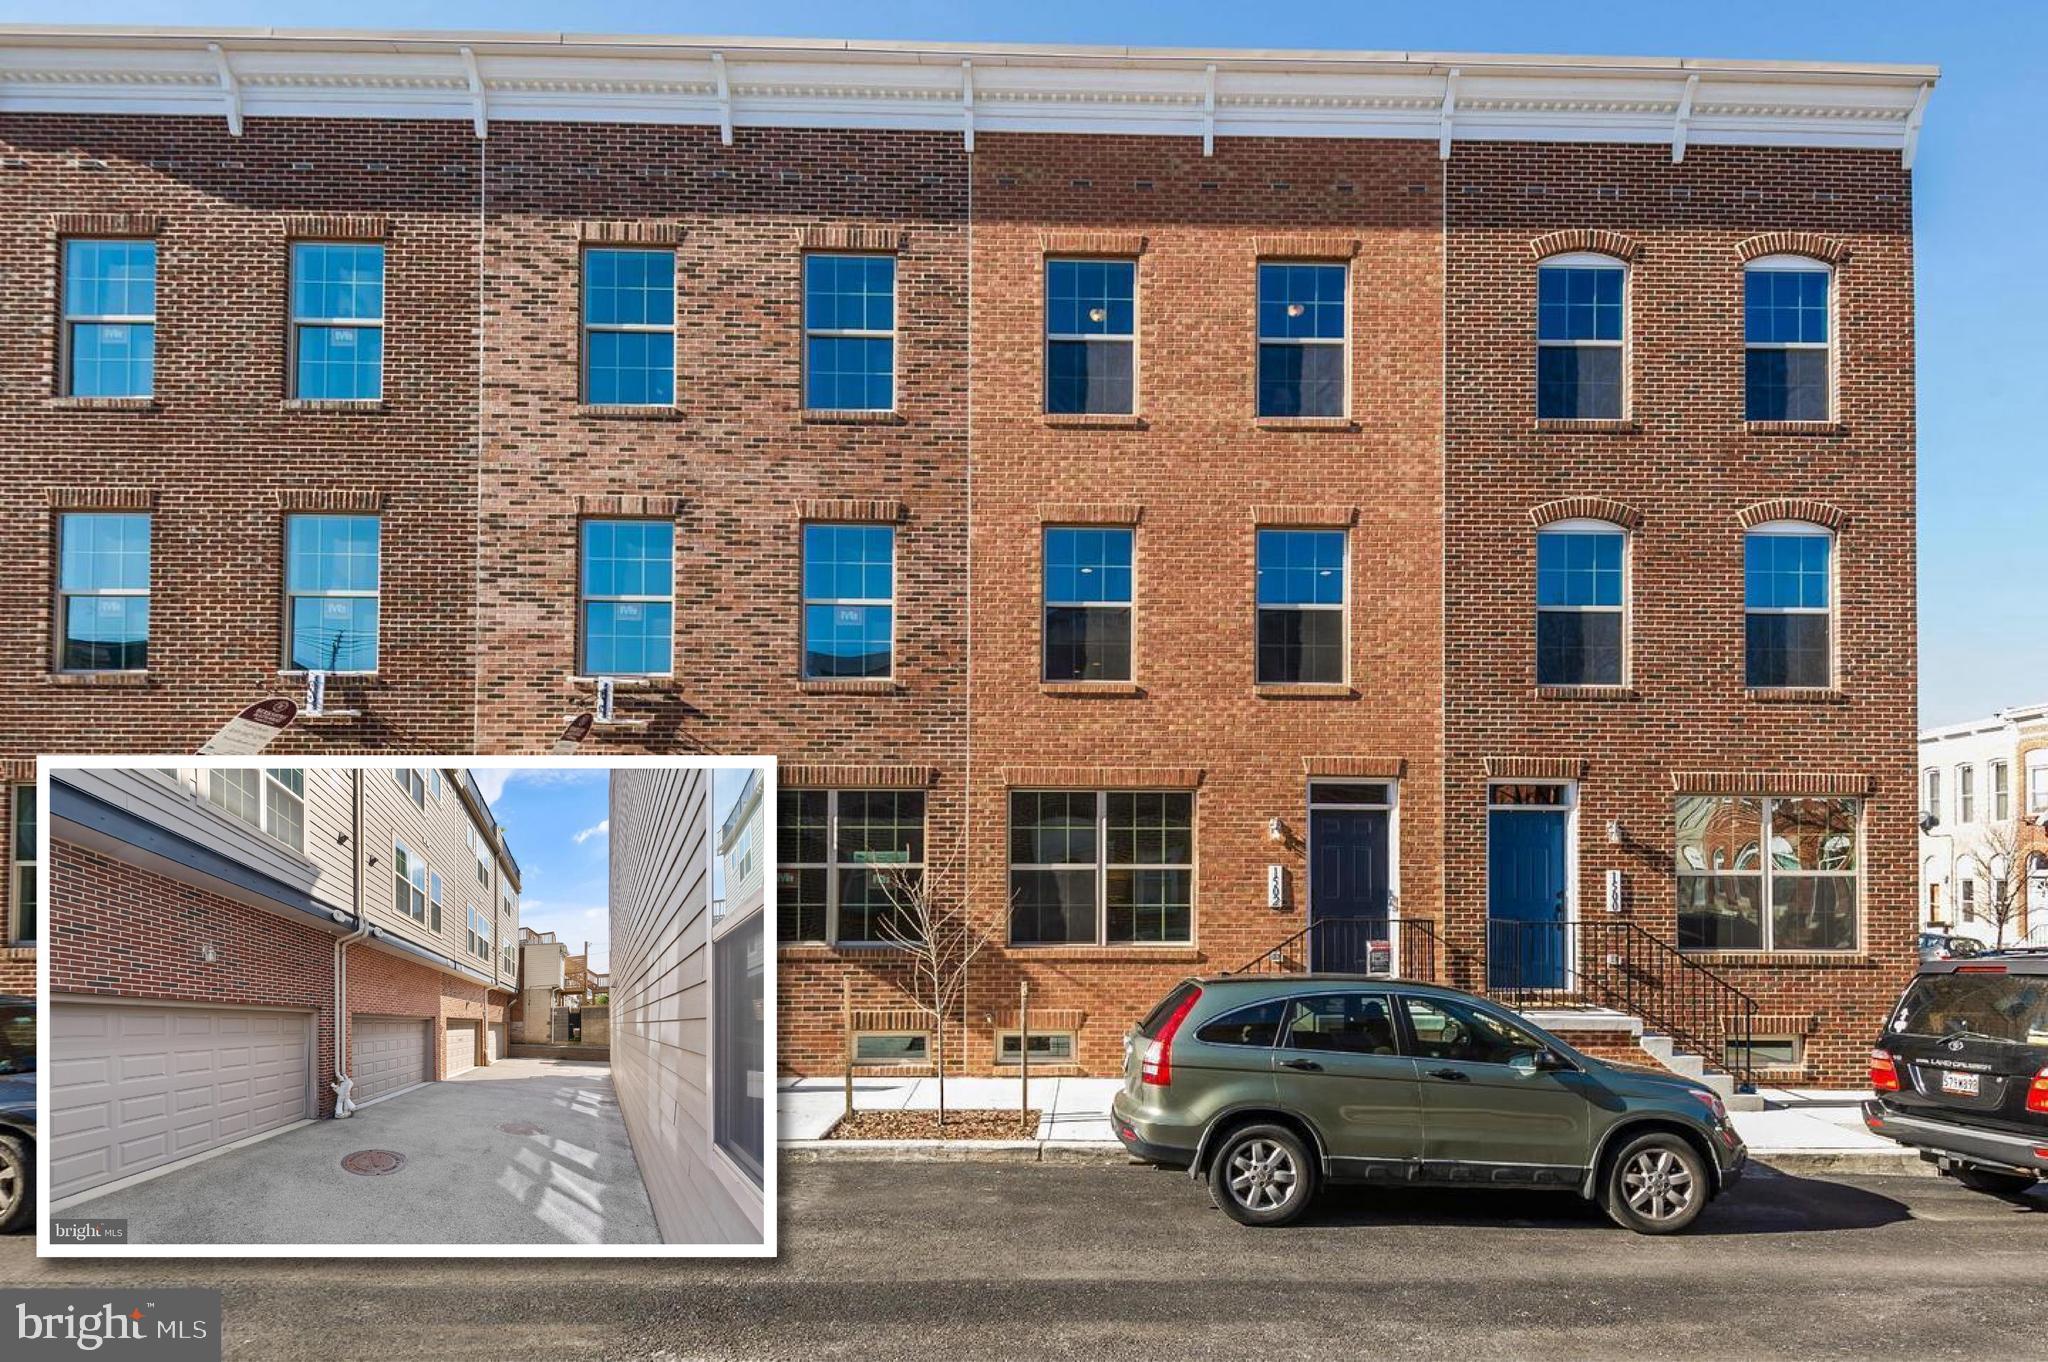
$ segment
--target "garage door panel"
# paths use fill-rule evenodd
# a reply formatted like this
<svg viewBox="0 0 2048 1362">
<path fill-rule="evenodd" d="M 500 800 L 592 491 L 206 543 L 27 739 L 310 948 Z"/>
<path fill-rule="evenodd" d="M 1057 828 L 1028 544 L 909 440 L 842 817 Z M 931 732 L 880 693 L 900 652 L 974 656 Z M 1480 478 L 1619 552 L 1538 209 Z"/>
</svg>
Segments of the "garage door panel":
<svg viewBox="0 0 2048 1362">
<path fill-rule="evenodd" d="M 444 1076 L 453 1077 L 476 1067 L 478 1050 L 480 1045 L 480 1023 L 475 1021 L 449 1021 L 446 1026 Z"/>
<path fill-rule="evenodd" d="M 428 1045 L 433 1025 L 426 1019 L 390 1018 L 358 1016 L 351 1021 L 352 1076 L 355 1081 L 354 1100 L 360 1104 L 427 1080 L 432 1077 L 428 1059 Z"/>
</svg>

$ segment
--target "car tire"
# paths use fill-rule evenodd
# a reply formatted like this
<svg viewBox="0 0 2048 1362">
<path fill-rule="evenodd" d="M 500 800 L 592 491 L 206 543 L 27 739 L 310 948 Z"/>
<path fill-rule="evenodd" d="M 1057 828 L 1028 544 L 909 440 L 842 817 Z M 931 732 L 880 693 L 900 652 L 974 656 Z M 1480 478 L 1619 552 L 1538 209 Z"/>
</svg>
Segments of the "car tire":
<svg viewBox="0 0 2048 1362">
<path fill-rule="evenodd" d="M 34 1205 L 33 1186 L 34 1163 L 24 1140 L 12 1135 L 0 1135 L 0 1234 L 13 1232 L 27 1223 Z"/>
<path fill-rule="evenodd" d="M 1999 1196 L 2016 1196 L 2029 1191 L 2038 1180 L 2028 1175 L 2003 1173 L 1971 1167 L 1959 1167 L 1951 1174 L 1961 1185 L 1974 1191 Z"/>
<path fill-rule="evenodd" d="M 1604 1178 L 1604 1207 L 1610 1218 L 1623 1227 L 1641 1234 L 1669 1234 L 1685 1229 L 1695 1220 L 1711 1195 L 1710 1175 L 1699 1152 L 1681 1136 L 1665 1132 L 1650 1132 L 1626 1141 L 1608 1160 Z"/>
<path fill-rule="evenodd" d="M 1247 1226 L 1270 1227 L 1289 1224 L 1299 1219 L 1315 1196 L 1320 1176 L 1307 1144 L 1292 1130 L 1281 1125 L 1257 1124 L 1238 1128 L 1227 1134 L 1208 1169 L 1213 1201 L 1232 1219 Z"/>
</svg>

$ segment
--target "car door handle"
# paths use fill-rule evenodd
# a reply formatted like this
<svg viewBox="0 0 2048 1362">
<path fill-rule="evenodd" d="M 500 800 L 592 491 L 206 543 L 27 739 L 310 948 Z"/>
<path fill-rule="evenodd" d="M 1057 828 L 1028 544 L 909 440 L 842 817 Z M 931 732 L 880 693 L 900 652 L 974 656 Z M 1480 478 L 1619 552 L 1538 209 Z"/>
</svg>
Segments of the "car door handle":
<svg viewBox="0 0 2048 1362">
<path fill-rule="evenodd" d="M 1301 1071 L 1318 1072 L 1322 1070 L 1322 1066 L 1316 1061 L 1305 1059 L 1288 1059 L 1280 1061 L 1282 1066 Z"/>
<path fill-rule="evenodd" d="M 1454 1081 L 1458 1082 L 1469 1081 L 1469 1075 L 1459 1070 L 1448 1068 L 1442 1068 L 1428 1071 L 1427 1076 L 1447 1081 Z"/>
</svg>

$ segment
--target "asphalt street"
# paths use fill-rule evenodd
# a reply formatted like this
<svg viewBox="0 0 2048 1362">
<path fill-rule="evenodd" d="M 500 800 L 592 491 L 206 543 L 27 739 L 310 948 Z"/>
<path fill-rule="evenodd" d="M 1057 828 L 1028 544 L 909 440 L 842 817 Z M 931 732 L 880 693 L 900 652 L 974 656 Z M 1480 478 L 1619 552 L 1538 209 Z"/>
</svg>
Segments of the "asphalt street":
<svg viewBox="0 0 2048 1362">
<path fill-rule="evenodd" d="M 1135 1166 L 827 1164 L 785 1167 L 780 1261 L 211 1262 L 37 1263 L 28 1240 L 0 1242 L 0 1281 L 42 1285 L 90 1281 L 223 1287 L 229 1357 L 256 1359 L 552 1359 L 895 1358 L 1370 1357 L 2040 1357 L 2048 1294 L 2048 1192 L 2002 1202 L 1930 1177 L 1808 1179 L 1757 1172 L 1713 1206 L 1690 1235 L 1647 1240 L 1613 1228 L 1591 1208 L 1559 1194 L 1358 1191 L 1335 1194 L 1307 1225 L 1253 1232 L 1228 1222 L 1184 1176 Z"/>
</svg>

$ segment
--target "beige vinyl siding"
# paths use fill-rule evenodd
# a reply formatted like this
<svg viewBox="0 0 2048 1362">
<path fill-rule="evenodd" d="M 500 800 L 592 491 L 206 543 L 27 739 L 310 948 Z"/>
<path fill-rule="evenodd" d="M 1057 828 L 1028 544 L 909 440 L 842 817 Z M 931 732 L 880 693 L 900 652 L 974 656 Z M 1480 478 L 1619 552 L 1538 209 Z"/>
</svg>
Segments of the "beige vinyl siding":
<svg viewBox="0 0 2048 1362">
<path fill-rule="evenodd" d="M 611 772 L 611 1054 L 618 1099 L 665 1243 L 755 1243 L 763 1238 L 760 1192 L 744 1200 L 733 1179 L 713 1166 L 709 1006 L 709 902 L 713 828 L 710 823 L 711 772 L 667 768 L 632 769 Z"/>
<path fill-rule="evenodd" d="M 182 771 L 177 784 L 148 770 L 82 769 L 54 772 L 52 779 L 72 786 L 100 800 L 279 881 L 297 887 L 336 907 L 349 908 L 347 881 L 331 882 L 318 863 L 292 850 L 247 823 L 226 814 L 192 792 L 190 770 Z M 309 827 L 307 841 L 314 837 Z"/>
</svg>

